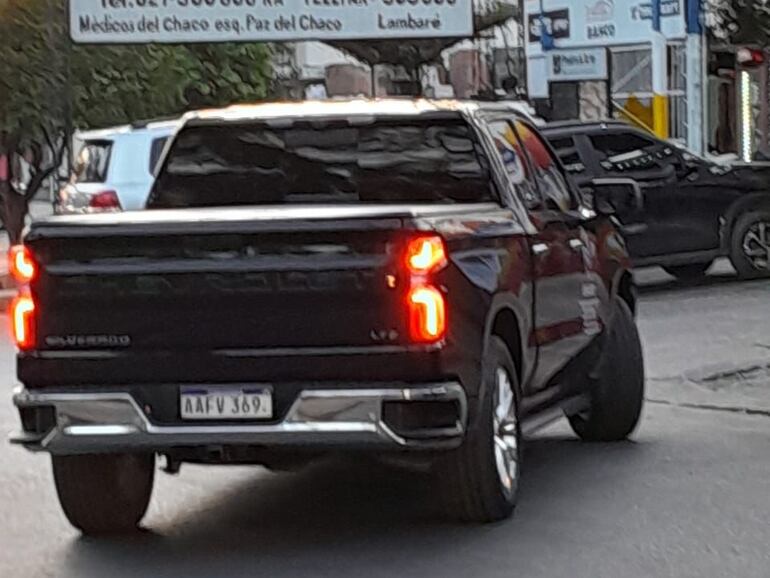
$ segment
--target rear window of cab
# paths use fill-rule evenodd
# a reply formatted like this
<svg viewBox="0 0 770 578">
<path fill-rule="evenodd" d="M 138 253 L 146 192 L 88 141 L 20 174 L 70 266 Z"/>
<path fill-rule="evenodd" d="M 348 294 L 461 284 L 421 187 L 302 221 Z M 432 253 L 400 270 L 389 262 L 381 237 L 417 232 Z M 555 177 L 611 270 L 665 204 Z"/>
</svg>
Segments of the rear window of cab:
<svg viewBox="0 0 770 578">
<path fill-rule="evenodd" d="M 256 122 L 190 126 L 181 130 L 174 141 L 158 176 L 148 206 L 169 208 L 238 205 L 338 203 L 347 204 L 374 203 L 465 203 L 495 200 L 488 162 L 473 130 L 460 116 L 448 118 L 377 119 L 366 122 L 289 120 L 281 125 Z"/>
</svg>

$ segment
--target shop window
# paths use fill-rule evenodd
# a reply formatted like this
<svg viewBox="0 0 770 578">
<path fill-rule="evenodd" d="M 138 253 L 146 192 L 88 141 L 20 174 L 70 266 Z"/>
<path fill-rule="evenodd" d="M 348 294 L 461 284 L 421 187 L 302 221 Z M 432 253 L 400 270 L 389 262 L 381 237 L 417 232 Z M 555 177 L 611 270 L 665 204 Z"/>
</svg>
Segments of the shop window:
<svg viewBox="0 0 770 578">
<path fill-rule="evenodd" d="M 650 48 L 627 49 L 614 48 L 611 53 L 612 89 L 612 94 L 635 94 L 652 92 L 652 56 Z"/>
<path fill-rule="evenodd" d="M 667 46 L 668 54 L 668 86 L 669 112 L 669 138 L 685 141 L 687 137 L 687 110 L 686 87 L 686 55 L 684 43 L 672 43 Z"/>
<path fill-rule="evenodd" d="M 650 48 L 622 48 L 611 48 L 611 107 L 616 117 L 623 119 L 635 125 L 652 129 L 653 125 L 652 98 L 652 56 Z"/>
<path fill-rule="evenodd" d="M 554 121 L 579 119 L 580 115 L 579 104 L 579 82 L 551 82 L 549 87 L 551 104 L 551 112 L 549 120 Z"/>
</svg>

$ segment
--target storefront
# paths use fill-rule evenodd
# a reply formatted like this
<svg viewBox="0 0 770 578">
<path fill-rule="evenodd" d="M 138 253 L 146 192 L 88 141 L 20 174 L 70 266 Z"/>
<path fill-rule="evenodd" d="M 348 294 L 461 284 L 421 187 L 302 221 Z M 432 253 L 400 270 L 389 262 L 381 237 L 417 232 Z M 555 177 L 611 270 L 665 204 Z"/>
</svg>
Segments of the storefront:
<svg viewBox="0 0 770 578">
<path fill-rule="evenodd" d="M 540 111 L 553 119 L 591 119 L 618 116 L 650 129 L 662 136 L 687 140 L 687 123 L 685 42 L 687 37 L 684 0 L 659 0 L 659 31 L 654 25 L 654 0 L 526 0 L 525 9 L 527 65 L 529 95 Z"/>
<path fill-rule="evenodd" d="M 733 154 L 744 160 L 758 159 L 770 160 L 770 87 L 768 83 L 769 73 L 770 53 L 754 47 L 737 47 L 730 45 L 713 45 L 709 51 L 707 90 L 707 149 L 714 154 Z"/>
</svg>

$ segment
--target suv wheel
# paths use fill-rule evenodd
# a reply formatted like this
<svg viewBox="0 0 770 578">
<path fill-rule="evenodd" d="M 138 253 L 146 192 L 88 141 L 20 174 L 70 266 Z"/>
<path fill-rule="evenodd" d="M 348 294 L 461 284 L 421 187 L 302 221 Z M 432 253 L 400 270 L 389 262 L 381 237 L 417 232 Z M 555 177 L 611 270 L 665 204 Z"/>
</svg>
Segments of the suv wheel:
<svg viewBox="0 0 770 578">
<path fill-rule="evenodd" d="M 770 276 L 770 210 L 759 210 L 746 213 L 736 221 L 731 234 L 730 258 L 733 265 L 742 278 L 756 278 Z"/>
<path fill-rule="evenodd" d="M 438 465 L 437 472 L 447 515 L 469 522 L 491 522 L 509 517 L 515 506 L 518 492 L 521 461 L 521 435 L 518 417 L 518 389 L 516 369 L 506 345 L 499 337 L 491 336 L 483 359 L 481 396 L 478 401 L 477 415 L 471 416 L 465 438 L 461 446 L 442 458 Z"/>
<path fill-rule="evenodd" d="M 603 353 L 595 374 L 591 378 L 590 390 L 591 402 L 590 408 L 584 413 L 572 416 L 568 419 L 574 431 L 582 439 L 588 441 L 617 441 L 622 440 L 632 433 L 639 421 L 644 397 L 644 370 L 641 344 L 633 316 L 627 304 L 621 299 L 614 299 L 612 324 L 607 335 Z"/>
<path fill-rule="evenodd" d="M 53 474 L 60 503 L 69 522 L 85 534 L 90 535 L 129 532 L 135 529 L 147 510 L 153 486 L 155 458 L 153 454 L 105 454 L 96 455 L 52 456 Z"/>
</svg>

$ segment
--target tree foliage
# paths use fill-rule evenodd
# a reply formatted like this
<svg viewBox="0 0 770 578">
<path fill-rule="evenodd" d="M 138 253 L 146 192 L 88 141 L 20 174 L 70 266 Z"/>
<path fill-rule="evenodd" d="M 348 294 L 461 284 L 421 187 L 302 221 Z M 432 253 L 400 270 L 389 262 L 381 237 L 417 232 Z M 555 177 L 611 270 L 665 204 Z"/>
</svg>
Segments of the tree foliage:
<svg viewBox="0 0 770 578">
<path fill-rule="evenodd" d="M 227 105 L 236 102 L 253 101 L 267 97 L 271 79 L 270 46 L 263 44 L 138 45 L 72 45 L 67 34 L 66 0 L 0 0 L 0 155 L 7 153 L 23 155 L 32 165 L 32 174 L 26 187 L 19 187 L 17 178 L 4 187 L 27 201 L 33 196 L 58 159 L 65 132 L 70 114 L 76 128 L 91 128 L 179 114 L 191 108 Z M 8 225 L 7 215 L 1 215 Z"/>
<path fill-rule="evenodd" d="M 214 106 L 224 106 L 232 103 L 258 100 L 266 97 L 270 79 L 269 52 L 265 45 L 251 44 L 221 44 L 211 45 L 170 46 L 166 45 L 99 47 L 77 47 L 73 52 L 72 64 L 74 120 L 79 127 L 101 126 L 140 119 L 179 114 L 187 109 Z"/>
<path fill-rule="evenodd" d="M 177 114 L 190 107 L 220 106 L 239 101 L 251 101 L 266 97 L 271 75 L 269 46 L 262 44 L 141 45 L 71 45 L 66 33 L 65 0 L 0 0 L 0 85 L 3 97 L 0 101 L 0 129 L 33 133 L 41 126 L 59 125 L 66 112 L 66 96 L 71 93 L 75 123 L 79 128 L 124 122 L 141 118 Z"/>
<path fill-rule="evenodd" d="M 707 21 L 710 31 L 717 39 L 739 45 L 757 45 L 765 47 L 770 46 L 770 0 L 706 0 L 705 4 L 708 17 Z"/>
</svg>

